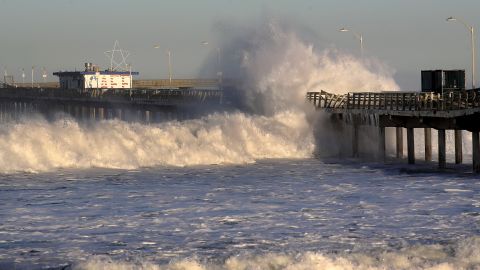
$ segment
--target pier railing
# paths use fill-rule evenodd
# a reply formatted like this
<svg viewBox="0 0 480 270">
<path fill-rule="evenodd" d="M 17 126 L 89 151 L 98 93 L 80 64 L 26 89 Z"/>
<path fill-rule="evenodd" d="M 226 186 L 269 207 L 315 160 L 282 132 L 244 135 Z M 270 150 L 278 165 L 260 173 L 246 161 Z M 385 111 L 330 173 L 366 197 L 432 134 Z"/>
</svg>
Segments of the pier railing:
<svg viewBox="0 0 480 270">
<path fill-rule="evenodd" d="M 438 94 L 430 92 L 354 92 L 340 95 L 336 94 L 332 94 L 325 91 L 307 93 L 307 99 L 314 104 L 316 108 L 338 110 L 370 110 L 393 111 L 443 111 L 462 110 L 480 107 L 480 89 L 474 89 L 472 90 L 447 92 L 442 94 Z"/>
<path fill-rule="evenodd" d="M 224 92 L 220 90 L 204 89 L 119 89 L 89 89 L 85 90 L 65 89 L 51 88 L 47 89 L 33 88 L 5 88 L 0 90 L 0 99 L 41 101 L 39 100 L 58 101 L 83 102 L 103 102 L 130 104 L 161 105 L 173 105 L 189 103 L 193 103 L 213 102 L 218 103 L 222 98 Z"/>
</svg>

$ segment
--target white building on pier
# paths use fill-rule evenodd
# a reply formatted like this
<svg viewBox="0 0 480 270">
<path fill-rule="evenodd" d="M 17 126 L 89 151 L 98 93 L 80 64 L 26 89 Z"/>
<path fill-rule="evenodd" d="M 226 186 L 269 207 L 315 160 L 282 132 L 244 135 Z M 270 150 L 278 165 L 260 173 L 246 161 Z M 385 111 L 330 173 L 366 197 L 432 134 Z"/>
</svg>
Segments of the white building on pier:
<svg viewBox="0 0 480 270">
<path fill-rule="evenodd" d="M 59 77 L 60 88 L 65 89 L 132 89 L 132 79 L 134 75 L 139 75 L 139 72 L 125 71 L 114 71 L 108 70 L 100 71 L 98 67 L 86 62 L 84 71 L 75 71 L 55 72 L 54 75 Z"/>
</svg>

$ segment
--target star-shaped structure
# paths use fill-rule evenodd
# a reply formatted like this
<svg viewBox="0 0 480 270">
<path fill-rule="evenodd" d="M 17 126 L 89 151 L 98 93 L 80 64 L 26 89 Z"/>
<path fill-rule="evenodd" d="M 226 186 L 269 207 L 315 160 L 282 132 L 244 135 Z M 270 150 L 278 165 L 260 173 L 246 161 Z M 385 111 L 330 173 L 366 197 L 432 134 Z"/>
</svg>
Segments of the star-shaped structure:
<svg viewBox="0 0 480 270">
<path fill-rule="evenodd" d="M 105 54 L 110 60 L 110 70 L 113 71 L 127 71 L 128 69 L 128 65 L 126 62 L 127 59 L 130 54 L 128 51 L 121 49 L 120 48 L 118 40 L 116 40 L 114 44 L 114 46 L 112 50 L 108 51 L 105 52 Z"/>
</svg>

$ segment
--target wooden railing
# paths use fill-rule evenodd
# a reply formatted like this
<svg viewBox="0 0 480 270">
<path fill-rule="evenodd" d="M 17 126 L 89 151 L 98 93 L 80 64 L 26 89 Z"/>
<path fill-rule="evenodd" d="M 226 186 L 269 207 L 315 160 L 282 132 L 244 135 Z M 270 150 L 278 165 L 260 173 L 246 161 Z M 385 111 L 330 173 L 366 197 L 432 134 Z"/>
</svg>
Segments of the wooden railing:
<svg viewBox="0 0 480 270">
<path fill-rule="evenodd" d="M 158 79 L 156 80 L 133 80 L 132 83 L 133 83 L 132 87 L 140 89 L 165 89 L 192 88 L 213 88 L 219 86 L 219 81 L 215 79 L 172 79 L 171 81 L 168 79 Z M 35 82 L 34 84 L 30 83 L 21 83 L 15 82 L 7 87 L 28 88 L 60 88 L 59 82 Z"/>
<path fill-rule="evenodd" d="M 133 88 L 199 88 L 216 87 L 219 85 L 219 81 L 215 79 L 172 79 L 171 81 L 168 79 L 158 79 L 156 80 L 133 80 Z"/>
<path fill-rule="evenodd" d="M 95 102 L 129 103 L 144 104 L 161 104 L 159 105 L 169 104 L 213 102 L 217 103 L 220 102 L 223 96 L 223 91 L 219 90 L 205 89 L 177 89 L 173 90 L 165 89 L 158 89 L 154 90 L 150 89 L 93 89 L 82 90 L 50 88 L 45 89 L 37 88 L 5 88 L 0 90 L 0 100 L 22 100 L 39 101 L 43 100 L 56 101 Z"/>
<path fill-rule="evenodd" d="M 480 107 L 480 89 L 460 91 L 454 91 L 441 94 L 436 94 L 432 92 L 358 92 L 339 95 L 329 93 L 324 91 L 307 93 L 307 100 L 311 101 L 317 108 L 330 109 L 361 110 L 407 111 L 445 111 L 467 109 Z"/>
</svg>

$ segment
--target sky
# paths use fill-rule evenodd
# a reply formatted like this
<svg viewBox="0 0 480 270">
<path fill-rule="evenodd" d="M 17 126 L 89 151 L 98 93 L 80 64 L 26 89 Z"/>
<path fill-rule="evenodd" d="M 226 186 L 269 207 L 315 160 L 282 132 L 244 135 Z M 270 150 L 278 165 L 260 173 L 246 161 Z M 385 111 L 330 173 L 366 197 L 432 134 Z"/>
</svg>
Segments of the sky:
<svg viewBox="0 0 480 270">
<path fill-rule="evenodd" d="M 56 80 L 50 73 L 61 70 L 82 70 L 85 62 L 92 62 L 104 68 L 108 67 L 109 61 L 104 52 L 112 48 L 115 40 L 119 41 L 121 47 L 131 52 L 127 62 L 131 63 L 141 79 L 168 78 L 168 59 L 166 50 L 172 51 L 173 78 L 193 78 L 206 75 L 201 70 L 208 58 L 216 54 L 216 48 L 221 46 L 224 40 L 218 26 L 224 24 L 251 27 L 266 19 L 273 19 L 291 24 L 309 34 L 316 47 L 331 48 L 359 56 L 359 45 L 352 34 L 337 31 L 343 26 L 362 34 L 364 38 L 365 56 L 378 59 L 395 71 L 395 79 L 403 90 L 418 90 L 420 86 L 420 69 L 467 69 L 467 86 L 471 85 L 471 55 L 470 34 L 463 24 L 445 21 L 447 17 L 454 16 L 462 19 L 476 29 L 480 24 L 480 1 L 476 0 L 255 0 L 44 0 L 0 0 L 0 66 L 21 82 L 21 68 L 25 69 L 29 81 L 31 67 L 36 66 L 35 81 L 41 78 L 39 70 L 44 66 L 48 71 L 48 81 Z M 208 45 L 203 45 L 202 41 L 208 41 Z"/>
</svg>

